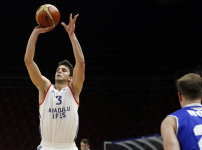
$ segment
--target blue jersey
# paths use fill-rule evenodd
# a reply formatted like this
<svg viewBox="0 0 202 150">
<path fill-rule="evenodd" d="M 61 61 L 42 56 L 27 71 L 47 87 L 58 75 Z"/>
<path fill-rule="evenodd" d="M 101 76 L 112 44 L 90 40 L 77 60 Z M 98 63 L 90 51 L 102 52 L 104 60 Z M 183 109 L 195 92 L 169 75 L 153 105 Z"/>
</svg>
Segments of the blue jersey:
<svg viewBox="0 0 202 150">
<path fill-rule="evenodd" d="M 180 146 L 181 150 L 202 150 L 202 105 L 196 103 L 185 106 L 184 108 L 183 108 L 175 112 L 168 116 L 172 116 L 176 118 L 177 122 L 177 136 Z"/>
</svg>

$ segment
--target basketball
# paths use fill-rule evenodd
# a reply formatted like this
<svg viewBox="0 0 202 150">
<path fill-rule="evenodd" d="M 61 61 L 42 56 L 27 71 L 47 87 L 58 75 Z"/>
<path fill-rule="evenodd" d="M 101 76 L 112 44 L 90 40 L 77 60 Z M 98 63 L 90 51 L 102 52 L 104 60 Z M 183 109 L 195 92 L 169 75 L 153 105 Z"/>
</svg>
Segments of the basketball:
<svg viewBox="0 0 202 150">
<path fill-rule="evenodd" d="M 50 4 L 46 4 L 41 6 L 40 6 L 36 12 L 35 16 L 36 20 L 36 21 L 38 24 L 40 26 L 44 28 L 47 27 L 55 27 L 59 22 L 60 18 L 60 14 L 58 9 L 54 6 Z"/>
</svg>

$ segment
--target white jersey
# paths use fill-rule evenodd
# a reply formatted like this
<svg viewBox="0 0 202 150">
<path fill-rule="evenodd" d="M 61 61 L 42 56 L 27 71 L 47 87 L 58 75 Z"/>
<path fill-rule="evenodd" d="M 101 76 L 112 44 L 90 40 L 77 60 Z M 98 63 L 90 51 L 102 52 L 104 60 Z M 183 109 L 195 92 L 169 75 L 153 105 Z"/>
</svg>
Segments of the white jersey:
<svg viewBox="0 0 202 150">
<path fill-rule="evenodd" d="M 70 86 L 68 86 L 64 88 L 60 91 L 56 90 L 52 84 L 51 84 L 48 89 L 46 93 L 45 97 L 43 101 L 39 106 L 40 120 L 40 129 L 42 142 L 60 143 L 62 144 L 67 143 L 74 143 L 75 140 L 78 132 L 79 123 L 78 118 L 78 110 L 79 104 L 76 100 L 72 92 L 72 90 Z"/>
</svg>

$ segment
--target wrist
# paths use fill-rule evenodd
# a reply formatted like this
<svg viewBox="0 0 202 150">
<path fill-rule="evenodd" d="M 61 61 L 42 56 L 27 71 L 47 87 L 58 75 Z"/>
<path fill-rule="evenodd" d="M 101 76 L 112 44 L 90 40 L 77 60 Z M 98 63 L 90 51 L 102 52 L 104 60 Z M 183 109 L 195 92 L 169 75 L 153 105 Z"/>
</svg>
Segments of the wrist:
<svg viewBox="0 0 202 150">
<path fill-rule="evenodd" d="M 38 36 L 40 33 L 38 30 L 34 29 L 32 33 Z"/>
<path fill-rule="evenodd" d="M 75 33 L 70 33 L 72 34 L 68 34 L 70 38 L 74 38 L 75 37 Z"/>
</svg>

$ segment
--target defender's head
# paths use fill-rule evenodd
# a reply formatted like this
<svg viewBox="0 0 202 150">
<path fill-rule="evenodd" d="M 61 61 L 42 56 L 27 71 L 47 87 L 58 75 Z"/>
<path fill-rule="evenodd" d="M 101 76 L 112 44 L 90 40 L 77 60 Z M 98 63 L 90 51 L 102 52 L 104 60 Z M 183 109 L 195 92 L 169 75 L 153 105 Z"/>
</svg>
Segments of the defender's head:
<svg viewBox="0 0 202 150">
<path fill-rule="evenodd" d="M 55 74 L 55 80 L 58 81 L 66 81 L 70 82 L 72 80 L 73 74 L 73 66 L 69 61 L 65 60 L 62 61 L 58 63 L 58 67 Z"/>
<path fill-rule="evenodd" d="M 80 143 L 80 146 L 81 150 L 88 150 L 90 148 L 90 144 L 88 140 L 89 139 L 82 139 Z"/>
<path fill-rule="evenodd" d="M 180 102 L 187 101 L 191 101 L 189 102 L 199 100 L 200 102 L 202 95 L 202 80 L 200 76 L 200 75 L 194 73 L 190 73 L 188 74 L 183 76 L 179 79 L 177 80 L 177 84 L 176 84 L 178 92 L 178 95 Z"/>
</svg>

